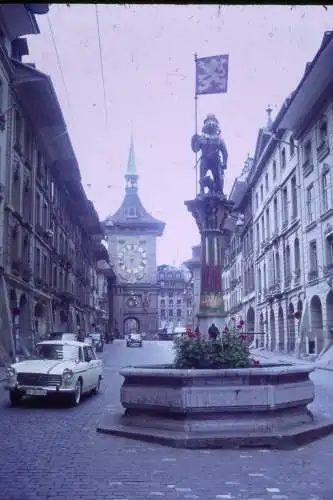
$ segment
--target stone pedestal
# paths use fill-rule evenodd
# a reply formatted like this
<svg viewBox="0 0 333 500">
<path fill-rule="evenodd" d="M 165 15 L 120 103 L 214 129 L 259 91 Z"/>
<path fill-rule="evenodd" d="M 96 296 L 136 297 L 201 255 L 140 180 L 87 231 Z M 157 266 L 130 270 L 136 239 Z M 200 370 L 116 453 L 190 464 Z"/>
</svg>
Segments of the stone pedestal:
<svg viewBox="0 0 333 500">
<path fill-rule="evenodd" d="M 200 302 L 198 317 L 199 329 L 202 334 L 207 333 L 210 325 L 214 323 L 220 330 L 224 328 L 226 317 L 223 300 L 223 294 L 221 277 L 223 261 L 223 243 L 222 239 L 224 223 L 227 217 L 233 209 L 234 203 L 221 196 L 210 195 L 198 195 L 194 200 L 186 201 L 185 204 L 195 219 L 201 236 L 201 279 Z"/>
</svg>

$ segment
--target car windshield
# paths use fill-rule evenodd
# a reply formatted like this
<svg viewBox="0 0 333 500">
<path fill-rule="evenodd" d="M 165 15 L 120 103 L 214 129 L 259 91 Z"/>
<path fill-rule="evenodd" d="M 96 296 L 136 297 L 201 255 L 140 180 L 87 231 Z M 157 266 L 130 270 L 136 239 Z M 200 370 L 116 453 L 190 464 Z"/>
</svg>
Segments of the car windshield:
<svg viewBox="0 0 333 500">
<path fill-rule="evenodd" d="M 48 344 L 38 344 L 35 351 L 35 355 L 38 359 L 57 360 L 75 360 L 79 359 L 79 349 L 76 345 Z"/>
</svg>

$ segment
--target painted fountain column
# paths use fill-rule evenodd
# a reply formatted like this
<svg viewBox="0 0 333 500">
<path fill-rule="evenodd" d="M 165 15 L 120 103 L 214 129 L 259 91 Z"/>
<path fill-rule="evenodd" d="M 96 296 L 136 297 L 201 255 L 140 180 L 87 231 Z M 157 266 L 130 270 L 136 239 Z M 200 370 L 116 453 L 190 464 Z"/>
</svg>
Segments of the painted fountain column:
<svg viewBox="0 0 333 500">
<path fill-rule="evenodd" d="M 195 199 L 186 201 L 185 205 L 196 221 L 201 237 L 201 279 L 200 302 L 198 317 L 199 330 L 203 334 L 207 333 L 209 327 L 213 322 L 221 330 L 225 326 L 226 315 L 224 307 L 224 296 L 221 279 L 223 259 L 223 227 L 227 217 L 233 209 L 234 203 L 226 199 L 223 192 L 224 174 L 227 164 L 227 152 L 225 144 L 222 138 L 218 121 L 214 115 L 208 115 L 204 122 L 201 135 L 194 135 L 192 139 L 192 148 L 196 153 L 201 151 L 200 166 L 200 192 Z"/>
</svg>

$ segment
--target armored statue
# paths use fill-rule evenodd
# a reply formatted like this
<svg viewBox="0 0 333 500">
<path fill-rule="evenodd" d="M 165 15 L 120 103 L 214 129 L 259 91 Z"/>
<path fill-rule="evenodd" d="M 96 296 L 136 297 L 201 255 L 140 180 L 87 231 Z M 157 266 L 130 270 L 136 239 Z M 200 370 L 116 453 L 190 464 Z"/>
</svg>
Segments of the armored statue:
<svg viewBox="0 0 333 500">
<path fill-rule="evenodd" d="M 225 143 L 221 136 L 221 132 L 218 120 L 214 114 L 208 114 L 204 122 L 201 135 L 197 134 L 193 135 L 191 143 L 192 149 L 196 154 L 201 150 L 200 167 L 200 176 L 199 180 L 200 186 L 200 196 L 205 194 L 205 188 L 208 188 L 209 195 L 224 196 L 223 190 L 224 186 L 224 171 L 227 167 L 227 163 L 228 155 Z M 211 175 L 207 175 L 210 171 Z"/>
</svg>

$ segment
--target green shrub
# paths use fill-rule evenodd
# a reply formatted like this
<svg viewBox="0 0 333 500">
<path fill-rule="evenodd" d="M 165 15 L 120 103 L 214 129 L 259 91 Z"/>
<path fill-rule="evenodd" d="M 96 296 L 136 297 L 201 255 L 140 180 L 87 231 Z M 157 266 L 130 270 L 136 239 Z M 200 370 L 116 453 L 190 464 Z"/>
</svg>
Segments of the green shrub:
<svg viewBox="0 0 333 500">
<path fill-rule="evenodd" d="M 175 368 L 184 369 L 208 369 L 231 368 L 244 368 L 259 365 L 259 362 L 251 360 L 249 348 L 242 334 L 242 337 L 237 331 L 225 333 L 219 338 L 215 340 L 204 338 L 196 338 L 193 336 L 186 336 L 176 340 L 174 344 L 175 356 L 174 364 Z"/>
</svg>

